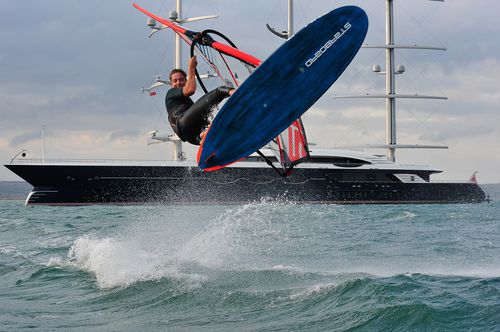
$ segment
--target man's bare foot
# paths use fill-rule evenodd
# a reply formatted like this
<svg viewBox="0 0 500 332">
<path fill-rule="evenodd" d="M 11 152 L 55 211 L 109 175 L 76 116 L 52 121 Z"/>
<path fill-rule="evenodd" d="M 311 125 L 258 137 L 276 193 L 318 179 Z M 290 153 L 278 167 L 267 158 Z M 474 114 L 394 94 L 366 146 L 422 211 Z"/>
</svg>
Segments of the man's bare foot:
<svg viewBox="0 0 500 332">
<path fill-rule="evenodd" d="M 206 127 L 206 129 L 205 130 L 201 132 L 199 136 L 201 141 L 202 140 L 203 140 L 207 133 L 210 127 L 211 123 Z"/>
</svg>

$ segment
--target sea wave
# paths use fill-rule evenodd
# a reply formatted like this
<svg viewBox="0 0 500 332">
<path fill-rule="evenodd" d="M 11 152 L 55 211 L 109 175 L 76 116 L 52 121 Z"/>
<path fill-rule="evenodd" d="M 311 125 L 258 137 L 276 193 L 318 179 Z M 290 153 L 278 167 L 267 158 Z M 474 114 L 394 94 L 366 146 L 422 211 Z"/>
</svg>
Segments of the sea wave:
<svg viewBox="0 0 500 332">
<path fill-rule="evenodd" d="M 466 252 L 453 242 L 440 244 L 439 248 L 450 247 L 449 254 L 440 252 L 437 261 L 426 248 L 438 241 L 453 241 L 433 236 L 426 228 L 415 224 L 413 220 L 425 214 L 426 209 L 403 210 L 392 207 L 388 209 L 375 208 L 375 217 L 378 213 L 384 221 L 367 220 L 364 211 L 343 207 L 322 207 L 290 204 L 286 202 L 265 199 L 251 204 L 227 208 L 205 221 L 197 219 L 204 209 L 188 213 L 168 208 L 163 215 L 158 216 L 158 209 L 155 214 L 105 236 L 90 233 L 76 238 L 68 252 L 67 259 L 72 265 L 93 275 L 100 288 L 124 287 L 140 281 L 170 278 L 183 281 L 197 287 L 213 275 L 223 271 L 266 271 L 276 269 L 293 270 L 298 273 L 351 274 L 365 274 L 380 277 L 417 273 L 440 276 L 454 276 L 492 278 L 500 276 L 500 268 L 493 262 L 495 257 L 485 257 L 483 262 L 471 262 Z M 404 248 L 405 242 L 388 244 L 395 239 L 405 239 L 414 246 L 413 251 L 425 254 L 427 258 L 414 254 L 397 256 L 397 248 Z M 395 228 L 391 222 L 411 219 L 409 224 Z M 422 241 L 409 238 L 412 233 L 422 237 Z M 463 257 L 455 255 L 458 248 L 464 252 Z M 358 256 L 351 253 L 370 251 L 375 251 Z M 377 254 L 376 250 L 383 250 L 384 256 Z M 386 250 L 391 250 L 391 254 L 384 255 Z M 299 257 L 300 264 L 294 265 Z M 331 229 L 339 229 L 336 234 Z M 360 231 L 353 231 L 356 226 Z M 313 259 L 307 260 L 309 254 Z M 348 233 L 344 236 L 340 231 Z"/>
<path fill-rule="evenodd" d="M 212 270 L 198 266 L 190 268 L 201 270 L 206 277 L 197 286 L 169 274 L 157 279 L 149 278 L 139 280 L 126 286 L 102 289 L 101 294 L 89 304 L 93 310 L 111 310 L 117 307 L 126 312 L 129 320 L 136 315 L 144 320 L 144 315 L 161 315 L 169 328 L 233 330 L 243 325 L 250 330 L 347 330 L 351 329 L 372 330 L 449 330 L 490 329 L 500 324 L 497 313 L 500 308 L 500 278 L 491 279 L 447 276 L 433 276 L 422 274 L 402 274 L 389 277 L 379 277 L 362 274 L 333 274 L 302 272 L 286 269 L 252 270 Z M 33 275 L 32 279 L 47 281 L 51 278 L 68 278 L 67 272 L 46 268 Z"/>
<path fill-rule="evenodd" d="M 193 282 L 198 282 L 204 279 L 203 274 L 182 272 L 192 265 L 210 269 L 270 268 L 275 265 L 268 261 L 273 252 L 283 246 L 290 245 L 286 230 L 289 225 L 281 219 L 291 205 L 280 202 L 271 202 L 264 200 L 257 203 L 229 209 L 205 225 L 194 231 L 190 236 L 186 237 L 186 226 L 176 224 L 169 228 L 164 227 L 165 221 L 160 219 L 141 224 L 144 228 L 132 227 L 133 231 L 127 230 L 105 237 L 89 234 L 84 235 L 75 240 L 68 252 L 68 258 L 74 266 L 94 274 L 99 286 L 105 288 L 128 285 L 137 281 L 158 279 L 164 277 L 187 278 Z M 170 241 L 161 235 L 162 230 L 167 235 Z M 178 241 L 182 237 L 186 241 Z"/>
<path fill-rule="evenodd" d="M 264 200 L 241 206 L 199 206 L 195 205 L 128 207 L 44 207 L 26 208 L 7 201 L 4 205 L 6 223 L 0 233 L 0 297 L 7 305 L 1 307 L 0 320 L 5 330 L 36 328 L 42 330 L 206 330 L 228 331 L 241 330 L 331 331 L 340 330 L 410 330 L 495 331 L 500 325 L 500 275 L 498 217 L 499 202 L 474 205 L 405 205 L 369 206 L 295 205 L 282 201 Z"/>
</svg>

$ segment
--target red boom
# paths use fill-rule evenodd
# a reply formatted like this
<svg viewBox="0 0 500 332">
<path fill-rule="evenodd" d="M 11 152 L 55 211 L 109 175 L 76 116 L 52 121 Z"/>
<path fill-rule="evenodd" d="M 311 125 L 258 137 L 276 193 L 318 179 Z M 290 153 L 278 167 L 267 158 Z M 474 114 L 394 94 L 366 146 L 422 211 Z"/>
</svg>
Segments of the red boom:
<svg viewBox="0 0 500 332">
<path fill-rule="evenodd" d="M 259 66 L 262 61 L 253 56 L 228 45 L 217 42 L 213 42 L 210 46 L 222 53 L 232 56 L 245 62 L 255 67 Z M 184 35 L 191 39 L 198 33 L 188 30 L 178 25 L 173 22 L 166 19 L 160 17 L 144 9 L 138 5 L 134 3 L 133 6 L 137 9 L 142 12 L 146 15 L 167 26 L 176 32 L 176 33 Z"/>
</svg>

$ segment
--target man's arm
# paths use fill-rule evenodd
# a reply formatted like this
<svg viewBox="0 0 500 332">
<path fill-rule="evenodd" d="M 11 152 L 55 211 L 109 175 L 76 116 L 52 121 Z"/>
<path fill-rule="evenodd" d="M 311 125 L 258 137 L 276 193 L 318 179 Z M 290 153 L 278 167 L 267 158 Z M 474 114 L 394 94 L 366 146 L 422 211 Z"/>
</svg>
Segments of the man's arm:
<svg viewBox="0 0 500 332">
<path fill-rule="evenodd" d="M 183 88 L 183 94 L 188 97 L 194 94 L 196 90 L 196 77 L 195 70 L 197 65 L 197 61 L 196 56 L 194 56 L 189 60 L 188 65 L 188 74 L 186 83 L 184 87 Z"/>
</svg>

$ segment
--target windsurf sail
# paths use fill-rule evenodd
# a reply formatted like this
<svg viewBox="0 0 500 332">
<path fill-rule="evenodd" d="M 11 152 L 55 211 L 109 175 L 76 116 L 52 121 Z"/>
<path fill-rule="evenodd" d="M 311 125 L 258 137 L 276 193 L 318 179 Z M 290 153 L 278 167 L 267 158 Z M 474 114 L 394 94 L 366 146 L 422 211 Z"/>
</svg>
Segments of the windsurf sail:
<svg viewBox="0 0 500 332">
<path fill-rule="evenodd" d="M 146 10 L 134 3 L 134 7 L 146 15 L 170 28 L 184 40 L 190 47 L 191 56 L 198 55 L 203 59 L 205 64 L 200 66 L 200 61 L 196 73 L 198 83 L 205 93 L 217 86 L 225 85 L 237 88 L 253 71 L 262 61 L 255 57 L 238 49 L 230 39 L 218 31 L 212 30 L 206 30 L 199 32 L 188 30 L 172 21 L 160 17 Z M 268 164 L 282 176 L 288 176 L 293 167 L 309 158 L 309 151 L 302 121 L 298 118 L 292 125 L 274 140 L 267 145 L 275 154 L 280 166 L 276 167 L 271 160 L 258 151 Z M 207 83 L 206 77 L 218 77 L 219 79 L 212 83 Z"/>
<path fill-rule="evenodd" d="M 200 55 L 205 61 L 209 68 L 207 74 L 203 75 L 203 70 L 201 65 L 196 68 L 196 75 L 199 85 L 206 94 L 212 88 L 207 88 L 207 81 L 201 78 L 208 77 L 217 77 L 222 80 L 216 80 L 217 87 L 221 84 L 236 88 L 252 73 L 256 66 L 247 63 L 239 58 L 224 53 L 209 46 L 208 45 L 217 37 L 222 39 L 235 49 L 237 49 L 236 45 L 227 37 L 218 31 L 209 29 L 203 31 L 191 42 L 190 53 L 191 57 L 195 55 Z M 210 75 L 211 71 L 215 74 Z"/>
<path fill-rule="evenodd" d="M 288 175 L 294 166 L 307 160 L 310 158 L 307 140 L 302 122 L 303 121 L 299 118 L 274 140 L 270 142 L 270 146 L 275 155 L 282 167 L 284 175 Z"/>
<path fill-rule="evenodd" d="M 191 56 L 198 55 L 205 61 L 199 61 L 196 73 L 197 79 L 203 91 L 206 93 L 213 88 L 222 85 L 237 87 L 251 74 L 254 68 L 261 64 L 261 60 L 238 49 L 232 41 L 220 32 L 213 30 L 205 30 L 200 32 L 188 30 L 172 21 L 165 19 L 154 14 L 134 3 L 133 6 L 143 13 L 171 29 L 183 39 L 190 46 Z M 213 80 L 202 80 L 202 78 L 217 78 Z"/>
</svg>

